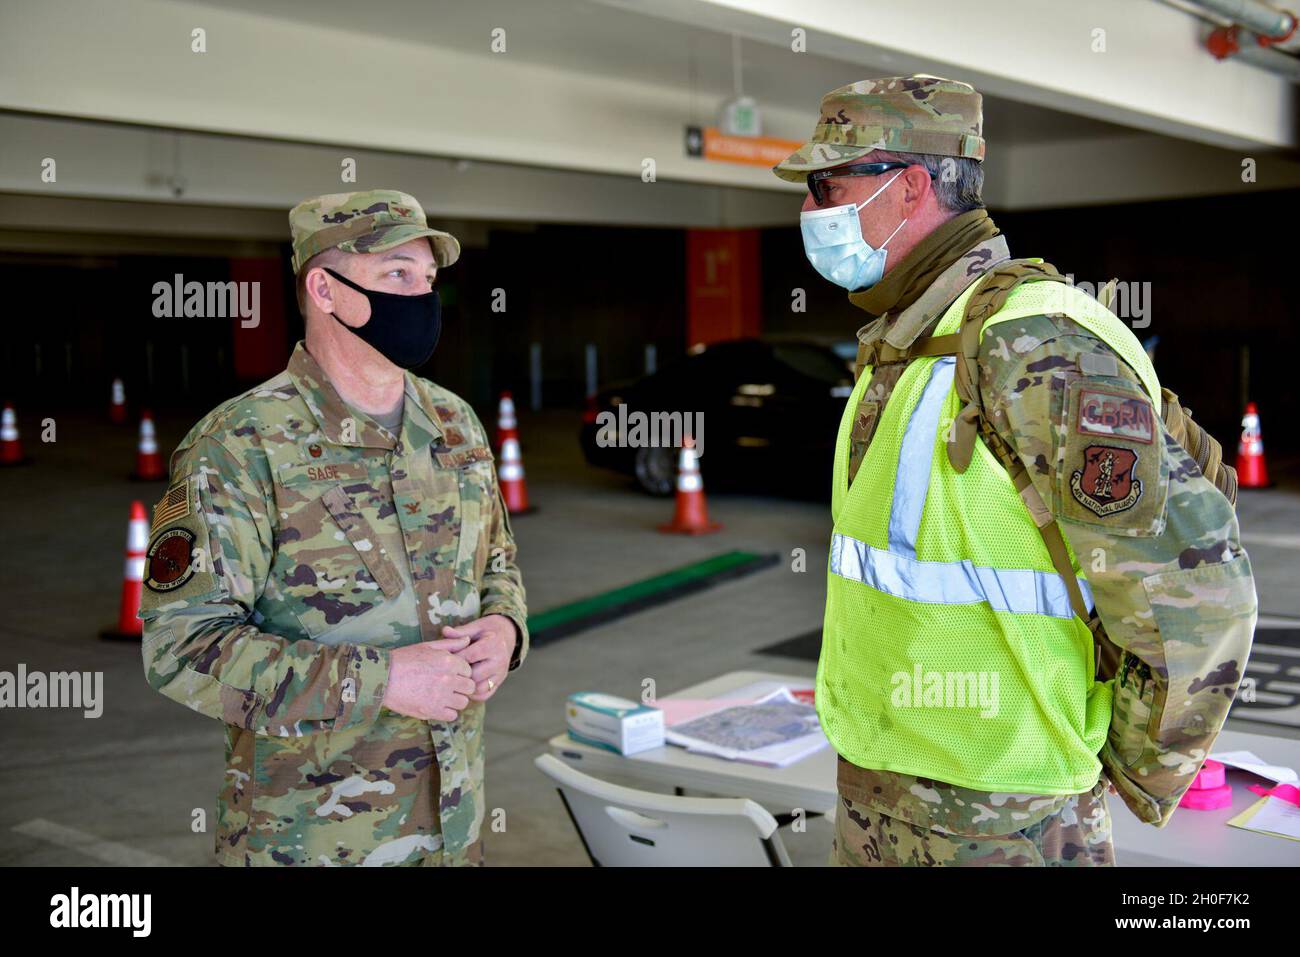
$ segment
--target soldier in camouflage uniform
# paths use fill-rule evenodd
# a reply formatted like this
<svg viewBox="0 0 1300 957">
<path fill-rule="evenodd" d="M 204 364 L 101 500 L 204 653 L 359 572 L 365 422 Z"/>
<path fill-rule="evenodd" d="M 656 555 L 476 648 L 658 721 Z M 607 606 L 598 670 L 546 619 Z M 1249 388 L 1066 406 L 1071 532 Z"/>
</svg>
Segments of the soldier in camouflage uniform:
<svg viewBox="0 0 1300 957">
<path fill-rule="evenodd" d="M 309 199 L 290 212 L 294 265 L 307 330 L 283 373 L 216 408 L 190 431 L 170 459 L 170 487 L 155 508 L 145 571 L 143 665 L 149 684 L 167 696 L 225 724 L 226 771 L 218 799 L 216 846 L 219 863 L 233 865 L 448 865 L 481 863 L 485 702 L 522 661 L 528 646 L 525 601 L 510 524 L 499 491 L 486 434 L 468 404 L 446 390 L 403 369 L 353 331 L 379 319 L 365 303 L 429 295 L 436 266 L 450 266 L 460 253 L 454 236 L 429 228 L 419 204 L 403 192 L 375 190 Z M 427 298 L 408 302 L 438 314 Z"/>
<path fill-rule="evenodd" d="M 1164 427 L 1136 374 L 1105 342 L 1064 315 L 1044 314 L 998 324 L 982 340 L 978 359 L 983 406 L 996 433 L 1027 467 L 1035 490 L 1052 511 L 1085 572 L 1113 655 L 1111 719 L 1096 786 L 1074 795 L 988 793 L 912 775 L 856 766 L 840 756 L 833 863 L 850 865 L 1113 865 L 1107 790 L 1117 793 L 1142 821 L 1164 825 L 1212 747 L 1244 670 L 1257 613 L 1253 581 L 1232 506 Z M 966 84 L 929 77 L 897 77 L 855 83 L 827 94 L 812 139 L 773 171 L 785 180 L 803 182 L 811 174 L 859 163 L 901 161 L 906 189 L 885 191 L 859 211 L 863 238 L 877 248 L 901 219 L 912 224 L 891 241 L 883 280 L 848 296 L 874 319 L 859 330 L 860 368 L 870 364 L 872 378 L 853 417 L 847 475 L 852 483 L 913 346 L 967 287 L 1010 256 L 1008 244 L 989 220 L 979 197 L 984 146 L 980 96 Z M 1154 427 L 1154 435 L 1112 434 L 1109 443 L 1140 450 L 1131 478 L 1141 482 L 1142 494 L 1131 507 L 1113 511 L 1071 488 L 1073 476 L 1086 470 L 1091 426 L 1078 398 L 1090 387 L 1122 397 Z M 864 203 L 888 176 L 822 173 L 803 210 Z"/>
</svg>

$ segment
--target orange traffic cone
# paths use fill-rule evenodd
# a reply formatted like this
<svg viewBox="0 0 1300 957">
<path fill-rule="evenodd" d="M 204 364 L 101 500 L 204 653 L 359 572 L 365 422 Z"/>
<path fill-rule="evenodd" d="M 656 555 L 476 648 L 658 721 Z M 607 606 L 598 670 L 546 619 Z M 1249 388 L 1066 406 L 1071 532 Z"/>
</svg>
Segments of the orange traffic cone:
<svg viewBox="0 0 1300 957">
<path fill-rule="evenodd" d="M 523 514 L 534 510 L 529 506 L 520 446 L 517 438 L 506 438 L 501 448 L 501 462 L 498 472 L 498 477 L 507 509 L 510 514 Z"/>
<path fill-rule="evenodd" d="M 496 440 L 496 446 L 498 450 L 502 449 L 507 438 L 518 440 L 517 422 L 514 403 L 510 391 L 500 393 Z"/>
<path fill-rule="evenodd" d="M 1237 472 L 1239 488 L 1261 488 L 1270 485 L 1267 475 L 1258 412 L 1255 403 L 1248 402 L 1242 421 L 1242 432 L 1235 465 Z"/>
<path fill-rule="evenodd" d="M 149 530 L 147 513 L 144 504 L 137 500 L 132 503 L 128 528 L 125 566 L 117 628 L 101 631 L 101 637 L 107 639 L 139 640 L 142 635 L 142 623 L 138 616 L 141 600 Z"/>
<path fill-rule="evenodd" d="M 9 466 L 22 464 L 27 461 L 23 454 L 14 408 L 11 403 L 5 403 L 3 411 L 0 415 L 0 465 Z"/>
<path fill-rule="evenodd" d="M 140 423 L 136 471 L 131 478 L 141 481 L 157 481 L 165 479 L 167 474 L 163 466 L 158 449 L 154 424 L 150 410 L 142 410 Z"/>
<path fill-rule="evenodd" d="M 115 378 L 112 383 L 111 388 L 110 419 L 115 424 L 125 424 L 128 418 L 125 397 L 124 384 L 120 378 Z"/>
<path fill-rule="evenodd" d="M 722 526 L 708 520 L 706 503 L 701 475 L 698 466 L 693 437 L 687 436 L 684 440 L 679 459 L 679 470 L 676 489 L 676 504 L 674 518 L 670 524 L 659 526 L 660 532 L 690 534 L 706 534 L 719 530 Z"/>
</svg>

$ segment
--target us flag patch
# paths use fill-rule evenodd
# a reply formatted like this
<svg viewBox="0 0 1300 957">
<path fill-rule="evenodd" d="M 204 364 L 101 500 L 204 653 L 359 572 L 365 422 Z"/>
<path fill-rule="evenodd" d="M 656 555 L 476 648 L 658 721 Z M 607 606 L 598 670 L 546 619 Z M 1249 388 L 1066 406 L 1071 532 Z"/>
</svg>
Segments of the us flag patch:
<svg viewBox="0 0 1300 957">
<path fill-rule="evenodd" d="M 188 515 L 190 511 L 189 489 L 188 481 L 183 481 L 170 487 L 162 499 L 154 506 L 152 526 L 155 529 Z"/>
</svg>

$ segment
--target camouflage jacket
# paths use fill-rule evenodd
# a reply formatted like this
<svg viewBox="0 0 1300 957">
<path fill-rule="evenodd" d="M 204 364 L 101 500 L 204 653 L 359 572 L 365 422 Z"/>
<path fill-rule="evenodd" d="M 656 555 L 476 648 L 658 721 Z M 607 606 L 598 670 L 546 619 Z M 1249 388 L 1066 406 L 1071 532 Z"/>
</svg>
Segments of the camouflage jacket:
<svg viewBox="0 0 1300 957">
<path fill-rule="evenodd" d="M 1160 826 L 1167 822 L 1219 733 L 1245 666 L 1257 613 L 1253 578 L 1231 504 L 1199 471 L 1193 459 L 1168 435 L 1134 372 L 1101 339 L 1063 315 L 1039 315 L 996 325 L 983 340 L 980 353 L 981 391 L 993 427 L 1025 463 L 1037 491 L 1052 510 L 1089 583 L 1109 639 L 1119 651 L 1119 667 L 1112 677 L 1112 713 L 1107 742 L 1098 759 L 1123 800 L 1141 820 Z M 1064 808 L 1071 796 L 987 793 L 907 775 L 857 767 L 840 758 L 838 779 L 841 792 L 890 816 L 960 834 L 999 835 L 1023 829 Z M 861 343 L 882 339 L 901 350 L 930 332 L 949 304 L 985 271 L 1010 257 L 1004 237 L 997 236 L 972 248 L 944 271 L 916 302 L 895 316 L 882 316 L 858 331 Z M 1130 507 L 1112 512 L 1073 493 L 1072 479 L 1087 468 L 1086 451 L 1100 443 L 1137 453 L 1133 477 L 1141 481 L 1139 497 Z M 876 364 L 851 428 L 849 476 L 851 481 L 875 432 L 876 422 L 906 364 Z M 1080 416 L 1094 414 L 1086 399 L 1101 393 L 1141 413 L 1128 420 L 1146 425 L 1113 428 Z"/>
<path fill-rule="evenodd" d="M 512 619 L 520 631 L 512 671 L 527 653 L 526 609 L 514 542 L 483 429 L 467 404 L 429 381 L 407 374 L 402 423 L 397 437 L 345 404 L 300 341 L 285 372 L 217 408 L 190 431 L 171 458 L 171 486 L 155 508 L 145 568 L 143 663 L 148 682 L 163 694 L 226 724 L 226 774 L 218 799 L 216 843 L 219 860 L 228 864 L 393 864 L 425 861 L 444 850 L 452 857 L 476 842 L 483 815 L 483 704 L 471 702 L 454 723 L 425 722 L 383 708 L 391 648 L 441 637 L 441 628 L 498 612 Z"/>
</svg>

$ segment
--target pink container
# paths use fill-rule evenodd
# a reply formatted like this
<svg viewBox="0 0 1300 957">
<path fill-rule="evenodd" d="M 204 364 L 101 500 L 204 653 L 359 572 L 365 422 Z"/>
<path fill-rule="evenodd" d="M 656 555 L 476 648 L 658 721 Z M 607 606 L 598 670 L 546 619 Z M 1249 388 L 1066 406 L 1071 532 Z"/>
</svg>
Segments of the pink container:
<svg viewBox="0 0 1300 957">
<path fill-rule="evenodd" d="M 1180 800 L 1179 807 L 1184 807 L 1195 810 L 1212 810 L 1231 806 L 1233 798 L 1231 785 L 1225 784 L 1218 787 L 1189 789 Z"/>
<path fill-rule="evenodd" d="M 1221 788 L 1226 782 L 1225 769 L 1224 765 L 1211 759 L 1207 759 L 1191 785 L 1191 789 L 1198 790 Z"/>
</svg>

